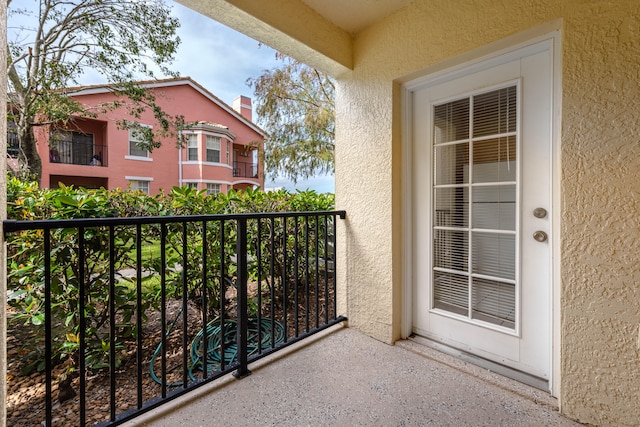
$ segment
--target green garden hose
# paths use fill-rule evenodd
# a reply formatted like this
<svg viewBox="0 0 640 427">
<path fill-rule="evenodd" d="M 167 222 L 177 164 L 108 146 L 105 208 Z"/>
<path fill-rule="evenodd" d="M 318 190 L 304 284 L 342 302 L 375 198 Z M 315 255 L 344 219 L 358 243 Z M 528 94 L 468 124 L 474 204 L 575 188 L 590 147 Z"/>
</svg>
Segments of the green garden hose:
<svg viewBox="0 0 640 427">
<path fill-rule="evenodd" d="M 222 337 L 219 317 L 207 323 L 206 332 L 207 340 L 205 353 L 203 344 L 204 330 L 200 330 L 190 344 L 190 354 L 191 360 L 188 371 L 189 377 L 192 381 L 197 380 L 193 371 L 202 371 L 204 366 L 203 358 L 206 353 L 207 374 L 220 368 L 221 364 L 220 347 L 224 343 L 224 366 L 231 363 L 237 358 L 236 320 L 224 320 L 224 333 Z M 284 342 L 284 326 L 278 322 L 273 322 L 275 330 L 271 331 L 272 320 L 268 318 L 263 318 L 258 326 L 257 318 L 249 318 L 248 323 L 248 336 L 247 340 L 248 356 L 271 346 L 272 341 L 276 344 Z M 160 343 L 154 352 L 150 362 L 150 375 L 156 383 L 163 384 L 154 371 L 154 365 L 156 358 L 162 349 L 162 343 Z M 181 307 L 165 336 L 169 336 L 182 312 Z M 178 382 L 167 383 L 167 387 L 175 387 L 183 385 L 182 381 Z M 261 342 L 257 343 L 260 336 Z"/>
</svg>

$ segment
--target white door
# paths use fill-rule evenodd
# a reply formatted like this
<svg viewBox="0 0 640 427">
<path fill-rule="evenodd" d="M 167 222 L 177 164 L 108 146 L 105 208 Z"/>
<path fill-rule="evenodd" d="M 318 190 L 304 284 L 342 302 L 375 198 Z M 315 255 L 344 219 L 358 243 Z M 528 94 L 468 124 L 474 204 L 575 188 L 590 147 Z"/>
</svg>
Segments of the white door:
<svg viewBox="0 0 640 427">
<path fill-rule="evenodd" d="M 551 370 L 552 319 L 551 216 L 552 186 L 551 169 L 552 53 L 549 42 L 485 64 L 475 64 L 473 69 L 456 73 L 453 78 L 441 77 L 413 91 L 413 278 L 413 332 L 548 381 Z"/>
</svg>

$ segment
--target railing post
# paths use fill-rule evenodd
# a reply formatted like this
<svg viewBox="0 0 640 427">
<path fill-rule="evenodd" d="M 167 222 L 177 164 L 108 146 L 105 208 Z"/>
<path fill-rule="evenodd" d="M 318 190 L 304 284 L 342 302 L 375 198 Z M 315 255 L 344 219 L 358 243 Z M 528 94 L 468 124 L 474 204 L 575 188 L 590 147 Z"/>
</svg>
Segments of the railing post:
<svg viewBox="0 0 640 427">
<path fill-rule="evenodd" d="M 237 295 L 237 347 L 238 351 L 237 355 L 239 366 L 233 375 L 240 379 L 252 374 L 248 368 L 248 321 L 247 284 L 248 280 L 247 261 L 247 219 L 243 217 L 238 219 L 236 252 L 237 260 L 237 277 L 236 281 Z"/>
</svg>

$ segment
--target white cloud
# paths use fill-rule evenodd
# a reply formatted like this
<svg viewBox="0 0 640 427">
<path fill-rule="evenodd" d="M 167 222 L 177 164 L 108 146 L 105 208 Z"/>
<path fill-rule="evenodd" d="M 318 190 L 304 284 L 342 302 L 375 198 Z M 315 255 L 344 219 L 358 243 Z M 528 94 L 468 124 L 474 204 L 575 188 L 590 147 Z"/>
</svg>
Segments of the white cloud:
<svg viewBox="0 0 640 427">
<path fill-rule="evenodd" d="M 230 105 L 238 95 L 253 96 L 251 88 L 246 84 L 246 80 L 251 77 L 258 77 L 264 69 L 269 69 L 276 65 L 275 51 L 236 31 L 177 3 L 170 2 L 174 13 L 180 20 L 181 26 L 178 30 L 178 34 L 182 41 L 179 48 L 173 68 L 185 76 L 189 76 Z"/>
</svg>

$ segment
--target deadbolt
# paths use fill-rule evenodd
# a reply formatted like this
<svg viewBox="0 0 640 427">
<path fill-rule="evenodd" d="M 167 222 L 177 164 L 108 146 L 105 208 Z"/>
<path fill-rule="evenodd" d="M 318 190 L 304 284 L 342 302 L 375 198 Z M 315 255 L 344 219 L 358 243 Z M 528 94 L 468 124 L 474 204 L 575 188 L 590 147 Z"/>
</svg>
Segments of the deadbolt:
<svg viewBox="0 0 640 427">
<path fill-rule="evenodd" d="M 535 208 L 533 212 L 534 217 L 539 218 L 545 218 L 547 214 L 547 212 L 544 208 L 538 207 L 539 208 Z"/>
<path fill-rule="evenodd" d="M 533 237 L 536 241 L 541 242 L 542 242 L 546 241 L 548 237 L 546 233 L 543 231 L 538 230 L 533 233 Z"/>
</svg>

